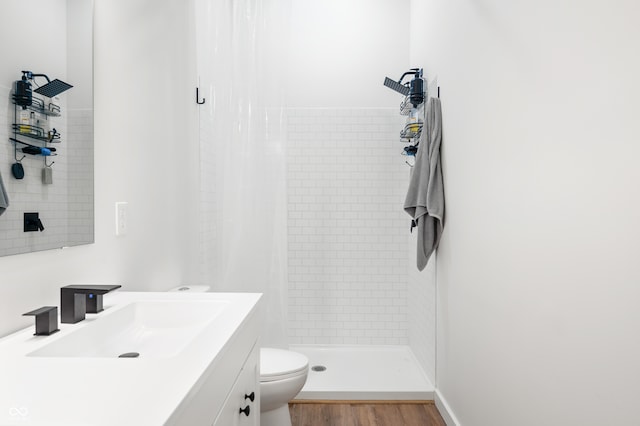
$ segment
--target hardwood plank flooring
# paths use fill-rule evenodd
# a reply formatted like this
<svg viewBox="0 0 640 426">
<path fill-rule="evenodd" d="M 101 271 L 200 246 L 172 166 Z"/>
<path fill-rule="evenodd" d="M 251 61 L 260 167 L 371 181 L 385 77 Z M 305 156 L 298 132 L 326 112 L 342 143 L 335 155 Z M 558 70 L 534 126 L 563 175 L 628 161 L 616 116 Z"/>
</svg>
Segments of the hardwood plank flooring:
<svg viewBox="0 0 640 426">
<path fill-rule="evenodd" d="M 292 426 L 447 426 L 433 402 L 406 402 L 402 401 L 368 402 L 347 401 L 341 402 L 294 402 L 289 404 L 292 421 Z"/>
</svg>

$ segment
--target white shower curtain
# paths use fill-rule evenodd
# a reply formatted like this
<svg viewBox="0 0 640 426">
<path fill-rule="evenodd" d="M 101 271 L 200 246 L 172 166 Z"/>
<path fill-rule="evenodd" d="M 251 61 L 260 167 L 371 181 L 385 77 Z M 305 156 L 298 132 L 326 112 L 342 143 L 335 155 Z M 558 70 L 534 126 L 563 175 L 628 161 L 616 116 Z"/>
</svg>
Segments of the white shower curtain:
<svg viewBox="0 0 640 426">
<path fill-rule="evenodd" d="M 264 292 L 263 305 L 265 316 L 262 333 L 262 345 L 286 346 L 287 266 L 286 178 L 286 131 L 284 119 L 284 72 L 290 4 L 282 0 L 195 0 L 198 68 L 200 96 L 206 100 L 200 107 L 201 242 L 200 251 L 201 280 L 219 291 Z"/>
</svg>

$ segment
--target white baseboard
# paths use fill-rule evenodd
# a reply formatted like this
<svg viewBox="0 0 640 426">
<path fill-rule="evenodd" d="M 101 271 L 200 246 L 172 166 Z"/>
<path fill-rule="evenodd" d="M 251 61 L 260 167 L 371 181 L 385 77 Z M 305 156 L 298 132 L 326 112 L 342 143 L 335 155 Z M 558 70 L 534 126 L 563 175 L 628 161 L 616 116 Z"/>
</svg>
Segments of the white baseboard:
<svg viewBox="0 0 640 426">
<path fill-rule="evenodd" d="M 453 413 L 450 407 L 438 389 L 435 389 L 435 404 L 445 422 L 447 426 L 461 426 L 457 419 Z"/>
</svg>

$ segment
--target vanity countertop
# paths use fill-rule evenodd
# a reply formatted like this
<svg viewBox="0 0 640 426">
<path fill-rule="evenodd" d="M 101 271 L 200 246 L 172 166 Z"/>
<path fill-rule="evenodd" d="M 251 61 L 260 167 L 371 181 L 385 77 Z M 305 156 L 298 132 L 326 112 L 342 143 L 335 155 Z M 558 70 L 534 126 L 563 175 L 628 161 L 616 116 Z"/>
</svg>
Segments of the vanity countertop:
<svg viewBox="0 0 640 426">
<path fill-rule="evenodd" d="M 98 314 L 88 314 L 86 319 L 76 324 L 59 324 L 60 331 L 50 336 L 34 336 L 33 326 L 0 339 L 0 425 L 87 426 L 162 425 L 168 422 L 176 410 L 183 405 L 198 386 L 204 373 L 214 371 L 220 355 L 229 351 L 234 337 L 254 315 L 261 295 L 252 293 L 162 293 L 118 291 L 104 296 L 105 310 Z M 34 355 L 53 343 L 94 324 L 132 303 L 151 301 L 203 301 L 221 301 L 228 305 L 214 318 L 197 331 L 197 336 L 182 350 L 161 356 L 130 359 L 96 356 L 62 356 Z"/>
</svg>

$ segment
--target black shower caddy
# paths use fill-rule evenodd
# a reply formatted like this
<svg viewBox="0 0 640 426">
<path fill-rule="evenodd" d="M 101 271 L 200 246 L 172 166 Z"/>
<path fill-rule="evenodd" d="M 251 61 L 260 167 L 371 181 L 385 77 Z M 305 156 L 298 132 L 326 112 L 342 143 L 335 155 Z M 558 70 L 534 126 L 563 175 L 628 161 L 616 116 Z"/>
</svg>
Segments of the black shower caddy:
<svg viewBox="0 0 640 426">
<path fill-rule="evenodd" d="M 20 123 L 18 117 L 19 109 L 26 110 L 38 115 L 39 118 L 49 121 L 49 117 L 61 117 L 61 111 L 60 106 L 51 102 L 45 105 L 45 101 L 33 96 L 31 105 L 25 106 L 18 105 L 15 94 L 12 98 L 14 106 L 14 117 L 12 125 L 13 135 L 10 139 L 14 144 L 14 157 L 16 162 L 20 163 L 27 155 L 18 158 L 18 144 L 25 147 L 40 148 L 46 148 L 52 151 L 56 150 L 50 144 L 56 144 L 61 142 L 61 135 L 54 127 L 47 131 L 42 127 L 31 124 Z M 47 163 L 47 156 L 43 156 L 44 158 L 45 166 L 50 167 L 53 163 Z M 49 156 L 56 156 L 58 153 L 52 152 Z M 25 154 L 36 155 L 40 154 L 26 152 Z M 20 138 L 27 138 L 28 142 Z"/>
</svg>

